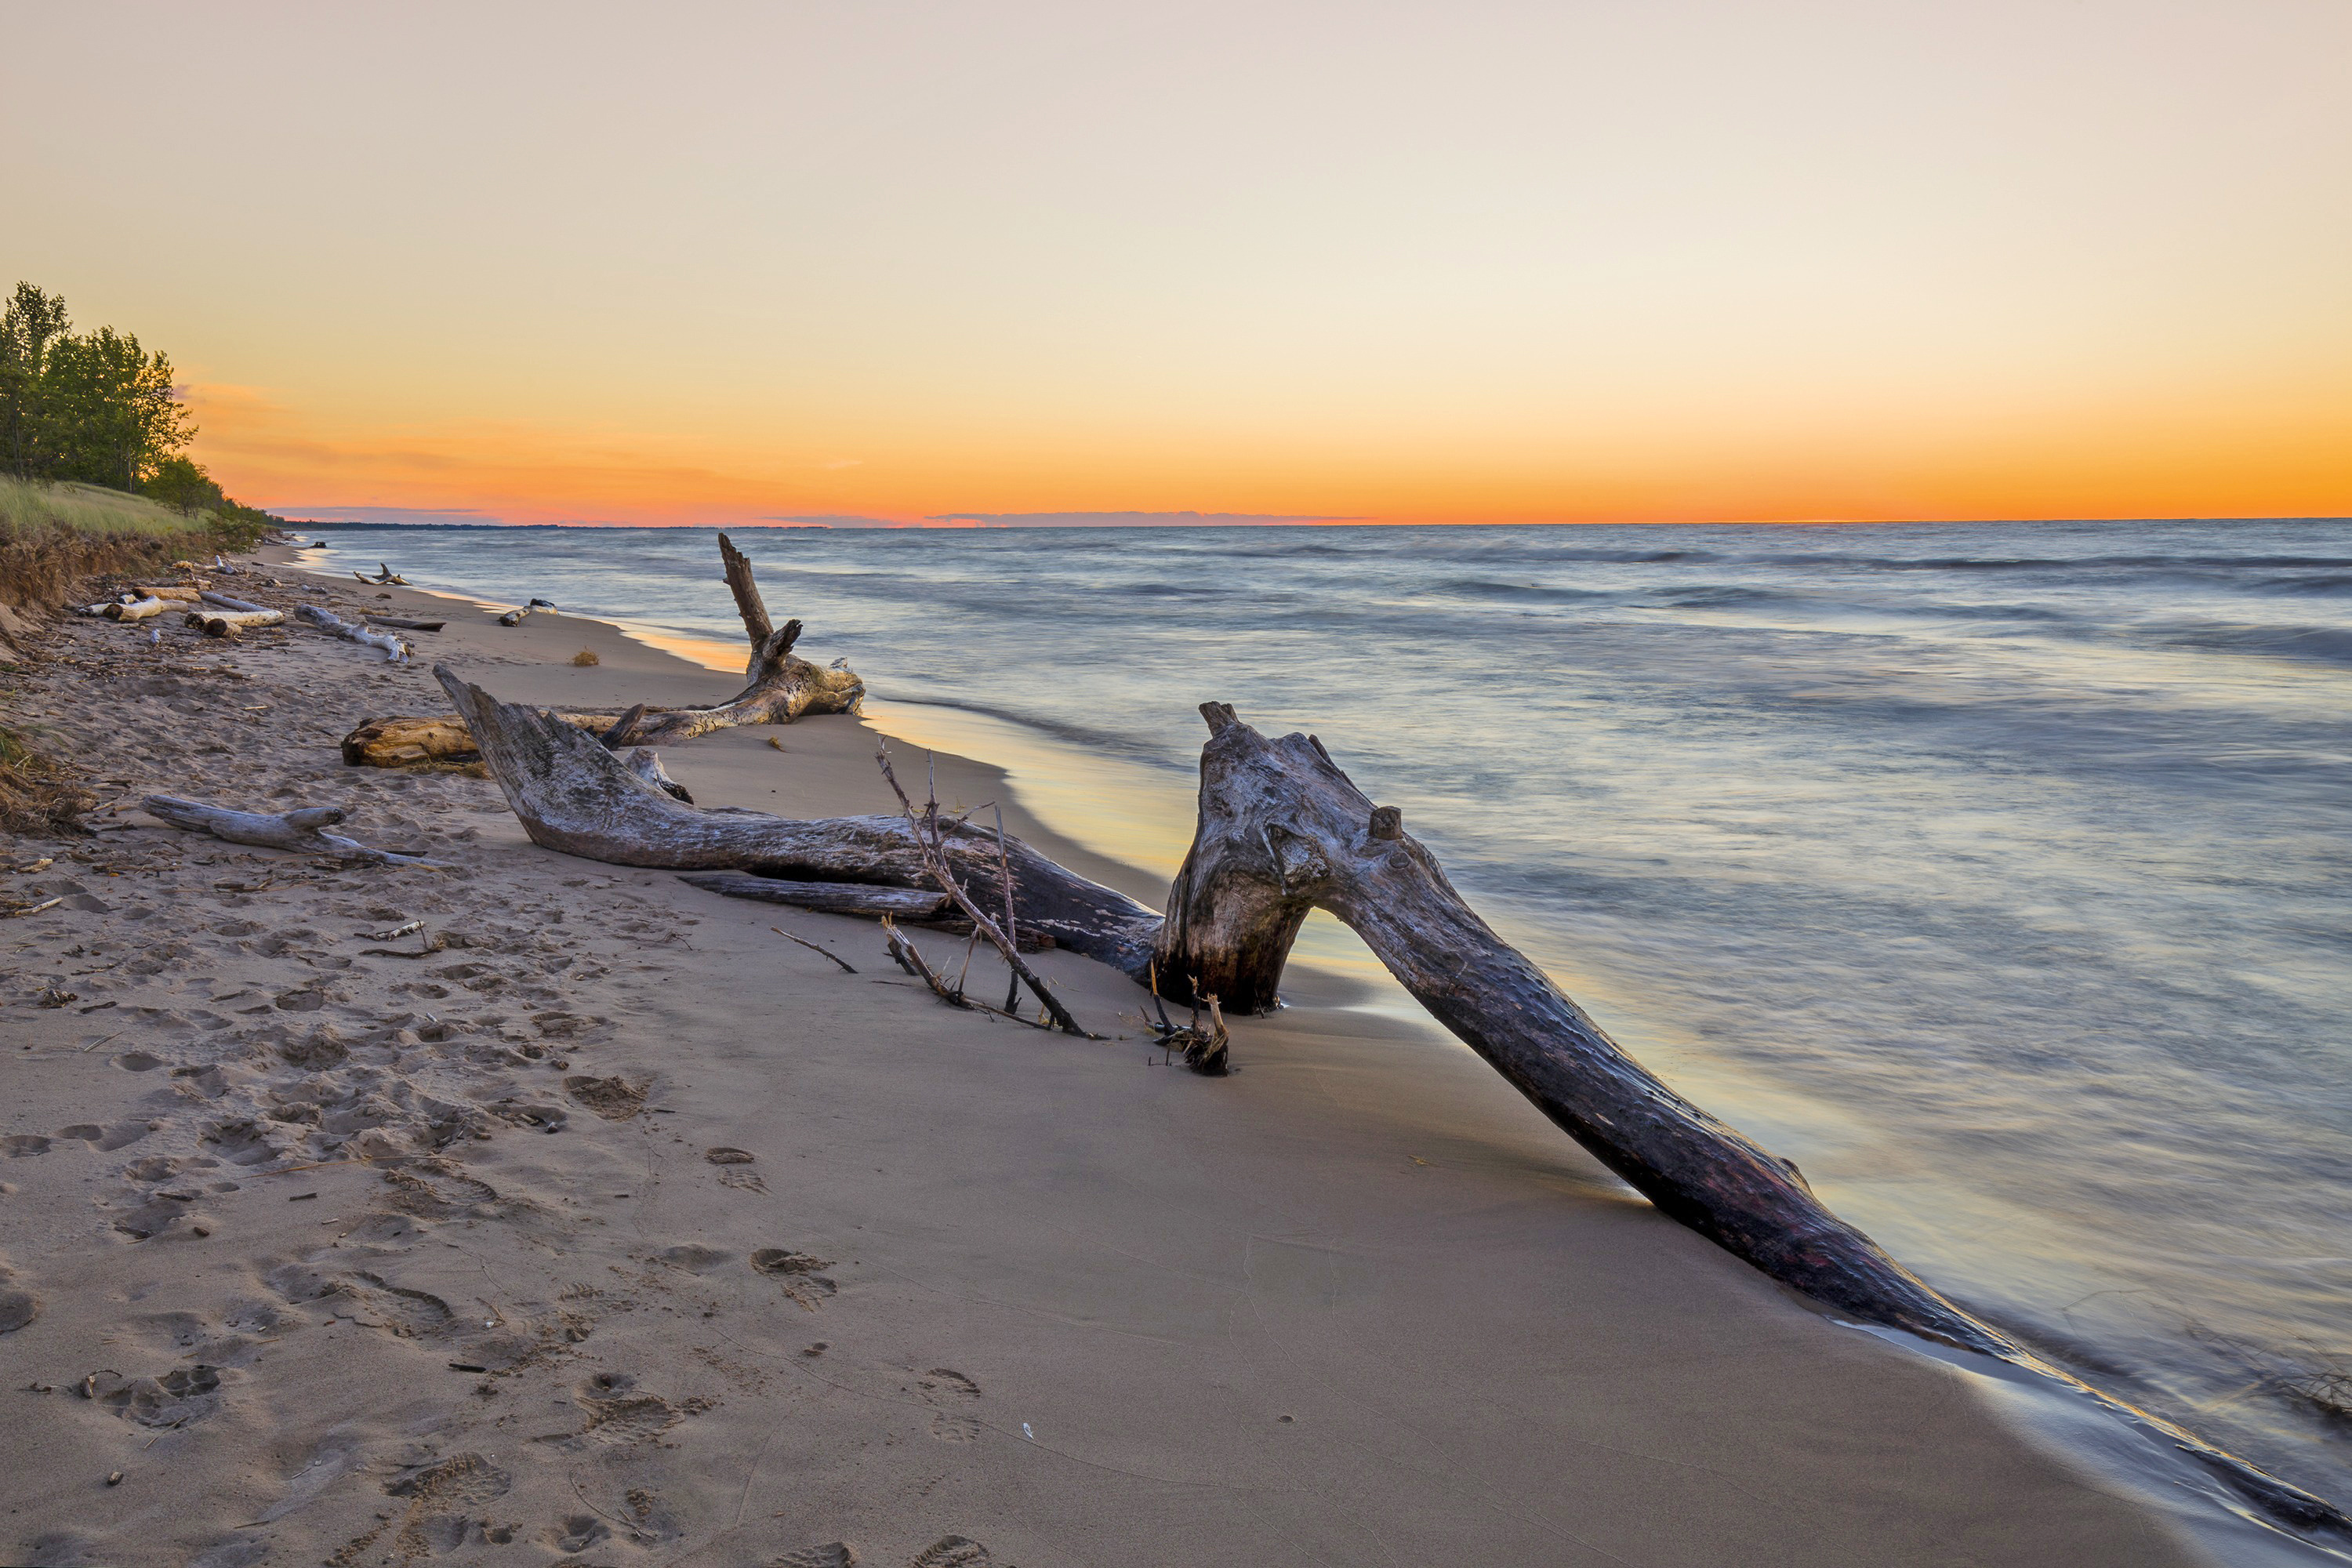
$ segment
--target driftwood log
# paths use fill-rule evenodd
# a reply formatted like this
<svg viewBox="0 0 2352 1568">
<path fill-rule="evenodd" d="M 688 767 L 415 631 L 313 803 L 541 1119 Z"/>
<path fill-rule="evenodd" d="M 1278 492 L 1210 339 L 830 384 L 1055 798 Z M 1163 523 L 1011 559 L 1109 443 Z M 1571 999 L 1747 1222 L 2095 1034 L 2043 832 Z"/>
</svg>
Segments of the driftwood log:
<svg viewBox="0 0 2352 1568">
<path fill-rule="evenodd" d="M 685 870 L 731 870 L 804 881 L 927 888 L 912 826 L 899 814 L 802 821 L 744 811 L 701 811 L 680 803 L 639 775 L 572 717 L 498 700 L 442 666 L 434 670 L 475 738 L 476 746 L 530 837 L 546 847 L 609 863 Z M 1000 865 L 1010 868 L 1020 930 L 1112 964 L 1139 980 L 1146 974 L 1160 916 L 1134 900 L 1078 876 L 1012 837 L 1001 860 L 993 834 L 950 819 L 941 824 L 945 851 L 966 889 L 986 908 L 1007 897 Z"/>
<path fill-rule="evenodd" d="M 123 622 L 134 622 L 160 615 L 170 609 L 181 608 L 181 602 L 151 595 L 128 604 L 117 602 L 104 605 L 100 612 L 105 618 Z"/>
<path fill-rule="evenodd" d="M 444 620 L 425 620 L 393 616 L 372 611 L 363 613 L 365 620 L 373 626 L 431 633 L 442 631 L 447 623 Z"/>
<path fill-rule="evenodd" d="M 721 729 L 751 725 L 789 723 L 807 713 L 854 713 L 864 695 L 863 681 L 845 667 L 822 668 L 795 656 L 792 650 L 803 629 L 797 618 L 773 627 L 749 563 L 723 532 L 719 539 L 722 567 L 751 646 L 744 689 L 728 700 L 707 708 L 651 709 L 639 725 L 615 739 L 614 744 L 664 745 L 692 739 Z"/>
<path fill-rule="evenodd" d="M 343 836 L 323 830 L 344 820 L 348 813 L 337 806 L 308 807 L 282 814 L 247 813 L 174 797 L 148 795 L 141 805 L 145 812 L 178 828 L 208 834 L 232 843 L 325 856 L 340 859 L 397 866 L 428 866 L 424 858 L 368 847 Z"/>
<path fill-rule="evenodd" d="M 1678 1095 L 1623 1051 L 1536 965 L 1496 935 L 1456 893 L 1428 849 L 1404 833 L 1401 811 L 1373 804 L 1308 734 L 1269 740 L 1215 703 L 1202 707 L 1212 734 L 1202 752 L 1196 837 L 1171 892 L 1166 918 L 1067 870 L 1013 838 L 1003 845 L 1010 888 L 998 869 L 996 838 L 965 823 L 942 823 L 942 848 L 973 900 L 1009 903 L 1020 924 L 1170 994 L 1232 1011 L 1270 1009 L 1290 946 L 1308 910 L 1322 907 L 1356 931 L 1405 988 L 1557 1125 L 1664 1213 L 1770 1277 L 1848 1316 L 2025 1366 L 2086 1393 L 2180 1447 L 2283 1523 L 2352 1535 L 2352 1520 L 2331 1504 L 2058 1371 L 1936 1292 L 1817 1199 L 1797 1169 Z M 436 668 L 513 809 L 536 843 L 616 865 L 744 872 L 943 891 L 928 874 L 913 826 L 905 816 L 793 820 L 748 812 L 691 810 L 642 781 L 593 737 L 547 713 L 508 703 Z"/>
<path fill-rule="evenodd" d="M 211 637 L 226 637 L 237 636 L 250 628 L 280 625 L 284 618 L 282 613 L 273 609 L 248 611 L 227 611 L 209 607 L 189 613 L 184 618 L 186 626 L 199 629 Z"/>
<path fill-rule="evenodd" d="M 719 539 L 723 570 L 751 646 L 746 689 L 723 702 L 708 707 L 669 708 L 641 703 L 625 711 L 551 710 L 562 722 L 600 733 L 609 748 L 668 745 L 731 727 L 789 723 L 806 714 L 855 713 L 865 693 L 862 680 L 845 667 L 821 668 L 791 652 L 803 628 L 798 619 L 774 628 L 747 560 L 723 533 Z M 351 765 L 397 767 L 477 761 L 476 743 L 463 719 L 390 716 L 365 719 L 341 742 L 344 761 Z M 517 625 L 529 610 L 517 610 L 501 618 L 502 624 Z M 314 621 L 317 616 L 307 608 L 297 615 Z"/>
<path fill-rule="evenodd" d="M 298 619 L 342 638 L 383 651 L 389 663 L 400 663 L 409 658 L 411 650 L 407 643 L 394 634 L 373 630 L 362 625 L 345 620 L 321 606 L 307 604 L 298 607 L 296 614 Z"/>
</svg>

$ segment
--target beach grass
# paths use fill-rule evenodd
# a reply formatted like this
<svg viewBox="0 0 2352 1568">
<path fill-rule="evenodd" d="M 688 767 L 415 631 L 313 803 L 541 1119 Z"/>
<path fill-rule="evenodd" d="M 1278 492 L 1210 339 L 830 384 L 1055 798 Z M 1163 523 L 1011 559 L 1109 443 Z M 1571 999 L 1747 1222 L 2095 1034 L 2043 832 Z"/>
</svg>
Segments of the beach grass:
<svg viewBox="0 0 2352 1568">
<path fill-rule="evenodd" d="M 220 521 L 208 512 L 188 514 L 138 495 L 82 483 L 46 483 L 0 477 L 0 535 L 22 538 L 59 531 L 101 538 L 141 536 L 154 538 L 206 535 L 220 530 Z"/>
<path fill-rule="evenodd" d="M 0 603 L 22 606 L 54 601 L 80 579 L 96 574 L 148 572 L 168 565 L 176 557 L 209 558 L 212 554 L 250 549 L 268 526 L 247 517 L 224 517 L 205 510 L 188 514 L 138 495 L 80 483 L 52 484 L 0 477 Z"/>
</svg>

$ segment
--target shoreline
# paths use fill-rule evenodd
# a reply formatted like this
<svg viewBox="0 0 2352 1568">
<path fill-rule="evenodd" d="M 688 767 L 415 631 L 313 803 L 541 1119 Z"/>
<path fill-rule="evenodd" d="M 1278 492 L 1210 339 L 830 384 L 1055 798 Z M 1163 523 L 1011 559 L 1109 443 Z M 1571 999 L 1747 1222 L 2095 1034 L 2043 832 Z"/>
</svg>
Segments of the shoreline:
<svg viewBox="0 0 2352 1568">
<path fill-rule="evenodd" d="M 16 999 L 11 1142 L 0 1262 L 41 1313 L 0 1342 L 13 1387 L 47 1382 L 4 1445 L 18 1472 L 72 1506 L 11 1515 L 19 1547 L 159 1563 L 218 1550 L 482 1556 L 524 1542 L 586 1561 L 765 1562 L 844 1544 L 866 1563 L 1304 1561 L 1383 1552 L 1444 1561 L 2190 1563 L 2196 1521 L 2054 1455 L 1959 1372 L 1838 1326 L 1631 1197 L 1465 1054 L 1410 1050 L 1359 1011 L 1312 1005 L 1236 1026 L 1241 1073 L 1215 1081 L 1150 1065 L 1138 1039 L 1090 1047 L 952 1012 L 875 968 L 871 926 L 703 895 L 669 878 L 538 851 L 485 781 L 342 768 L 331 741 L 363 716 L 443 709 L 426 677 L 309 636 L 121 655 L 121 629 L 75 624 L 57 634 L 108 688 L 110 728 L 59 709 L 50 725 L 125 784 L 254 806 L 349 803 L 361 838 L 432 847 L 452 872 L 331 871 L 173 832 L 130 814 L 10 889 L 79 879 L 68 906 L 0 929 L 62 1005 Z M 559 616 L 507 629 L 455 616 L 424 646 L 511 701 L 689 700 L 726 683 L 604 623 Z M 664 755 L 700 804 L 818 815 L 878 808 L 866 723 L 827 719 L 709 737 Z M 1012 798 L 1007 826 L 1075 869 L 1156 901 L 1149 875 L 1068 842 Z M 1138 1007 L 1126 981 L 1064 952 L 1042 963 L 1096 1027 Z M 469 940 L 422 964 L 360 951 L 397 913 Z M 1005 791 L 1003 772 L 941 753 L 942 797 L 972 805 Z M 324 579 L 349 603 L 451 600 Z M 853 978 L 768 931 L 812 936 L 858 966 Z M 100 1366 L 126 1382 L 84 1400 L 72 1388 Z"/>
</svg>

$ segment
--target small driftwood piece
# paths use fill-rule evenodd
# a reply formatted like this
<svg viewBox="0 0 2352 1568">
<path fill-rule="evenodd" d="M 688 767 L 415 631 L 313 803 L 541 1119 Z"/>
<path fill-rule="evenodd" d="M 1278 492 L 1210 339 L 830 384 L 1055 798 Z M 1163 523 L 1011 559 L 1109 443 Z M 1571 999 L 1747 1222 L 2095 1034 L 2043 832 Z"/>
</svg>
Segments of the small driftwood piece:
<svg viewBox="0 0 2352 1568">
<path fill-rule="evenodd" d="M 794 881 L 732 872 L 686 873 L 680 879 L 699 889 L 733 897 L 794 906 L 818 912 L 918 921 L 935 920 L 950 902 L 947 894 L 929 889 L 856 883 Z"/>
<path fill-rule="evenodd" d="M 188 603 L 198 601 L 202 592 L 194 587 L 169 585 L 142 586 L 133 591 L 141 596 Z"/>
<path fill-rule="evenodd" d="M 531 612 L 529 607 L 521 607 L 504 613 L 498 617 L 498 624 L 502 626 L 509 627 L 518 626 Z"/>
<path fill-rule="evenodd" d="M 306 604 L 297 608 L 296 618 L 342 638 L 383 651 L 389 663 L 401 663 L 410 658 L 411 649 L 404 640 L 393 634 L 373 630 L 361 624 L 347 621 L 321 606 Z"/>
<path fill-rule="evenodd" d="M 393 573 L 385 563 L 379 561 L 379 574 L 372 578 L 355 569 L 352 574 L 357 581 L 375 585 L 407 585 L 407 580 L 403 576 Z"/>
<path fill-rule="evenodd" d="M 307 807 L 278 815 L 241 812 L 175 797 L 154 795 L 144 798 L 142 810 L 173 826 L 190 831 L 206 833 L 228 842 L 392 866 L 430 866 L 424 858 L 372 847 L 325 829 L 344 820 L 348 813 L 337 806 Z"/>
<path fill-rule="evenodd" d="M 389 717 L 364 721 L 340 742 L 342 759 L 347 765 L 391 768 L 444 763 L 460 764 L 479 762 L 471 736 L 459 722 L 451 720 Z"/>
<path fill-rule="evenodd" d="M 772 931 L 827 959 L 839 967 L 845 973 L 855 975 L 858 972 L 845 960 L 820 944 L 779 928 L 771 926 Z"/>
</svg>

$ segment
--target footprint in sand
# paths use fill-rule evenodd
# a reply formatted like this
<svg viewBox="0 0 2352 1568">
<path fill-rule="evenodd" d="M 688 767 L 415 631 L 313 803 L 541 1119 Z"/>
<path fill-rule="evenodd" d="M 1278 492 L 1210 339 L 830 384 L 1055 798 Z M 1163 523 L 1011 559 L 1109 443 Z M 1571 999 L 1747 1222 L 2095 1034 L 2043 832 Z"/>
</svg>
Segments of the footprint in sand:
<svg viewBox="0 0 2352 1568">
<path fill-rule="evenodd" d="M 753 1269 L 778 1280 L 787 1297 L 806 1310 L 816 1311 L 819 1302 L 836 1294 L 838 1287 L 833 1279 L 818 1271 L 833 1267 L 832 1261 L 786 1248 L 771 1247 L 755 1250 L 749 1259 Z"/>
<path fill-rule="evenodd" d="M 78 1386 L 82 1396 L 142 1426 L 173 1429 L 203 1421 L 218 1412 L 220 1405 L 218 1368 L 199 1364 L 191 1367 L 175 1369 L 158 1377 L 128 1378 L 111 1370 L 91 1373 Z"/>
<path fill-rule="evenodd" d="M 951 1369 L 935 1368 L 915 1384 L 919 1396 L 935 1409 L 930 1430 L 933 1436 L 947 1441 L 961 1443 L 974 1441 L 983 1430 L 977 1417 L 959 1413 L 955 1407 L 980 1400 L 982 1392 L 974 1381 Z"/>
<path fill-rule="evenodd" d="M 987 1549 L 980 1543 L 964 1537 L 951 1535 L 941 1538 L 912 1560 L 909 1568 L 980 1568 L 995 1561 Z"/>
<path fill-rule="evenodd" d="M 47 1153 L 52 1142 L 47 1137 L 32 1134 L 17 1134 L 0 1138 L 0 1152 L 11 1158 L 27 1157 Z"/>
<path fill-rule="evenodd" d="M 859 1560 L 854 1550 L 845 1542 L 836 1542 L 803 1549 L 774 1559 L 768 1568 L 855 1568 Z"/>
<path fill-rule="evenodd" d="M 697 1244 L 683 1244 L 664 1249 L 655 1255 L 656 1258 L 667 1267 L 697 1275 L 709 1273 L 731 1260 L 735 1254 Z"/>
<path fill-rule="evenodd" d="M 37 1318 L 43 1303 L 29 1291 L 10 1287 L 14 1271 L 0 1262 L 0 1335 L 12 1333 L 27 1326 Z"/>
<path fill-rule="evenodd" d="M 575 1400 L 587 1415 L 583 1434 L 604 1443 L 624 1446 L 649 1440 L 712 1406 L 712 1402 L 698 1398 L 676 1405 L 659 1395 L 635 1392 L 634 1379 L 626 1374 L 607 1373 L 595 1374 L 575 1391 Z"/>
<path fill-rule="evenodd" d="M 604 1120 L 620 1121 L 634 1118 L 643 1108 L 646 1098 L 646 1085 L 632 1083 L 617 1076 L 600 1078 L 573 1074 L 564 1079 L 564 1087 L 570 1097 Z"/>
<path fill-rule="evenodd" d="M 579 1553 L 609 1539 L 613 1531 L 603 1521 L 589 1514 L 570 1515 L 541 1531 L 538 1539 L 541 1543 L 556 1551 L 566 1553 Z"/>
</svg>

